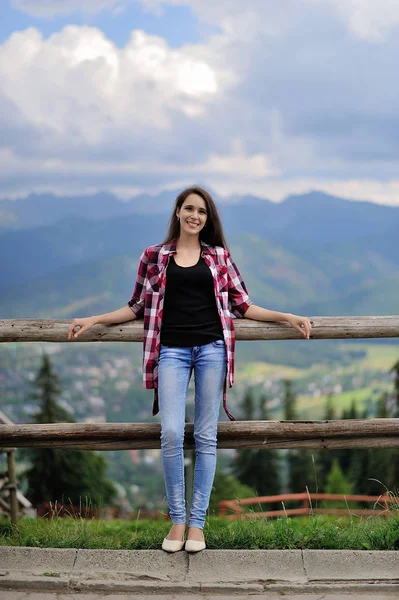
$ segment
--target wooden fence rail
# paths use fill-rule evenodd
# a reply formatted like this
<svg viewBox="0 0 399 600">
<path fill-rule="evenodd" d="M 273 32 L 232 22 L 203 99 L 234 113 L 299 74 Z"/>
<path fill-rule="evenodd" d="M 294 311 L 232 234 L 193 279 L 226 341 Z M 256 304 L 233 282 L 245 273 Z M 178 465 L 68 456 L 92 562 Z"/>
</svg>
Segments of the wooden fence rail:
<svg viewBox="0 0 399 600">
<path fill-rule="evenodd" d="M 399 337 L 399 316 L 361 316 L 346 317 L 324 316 L 311 317 L 312 327 L 311 339 L 347 339 L 370 338 L 388 338 Z M 71 320 L 3 319 L 0 323 L 0 342 L 31 342 L 35 341 L 50 342 L 67 342 L 67 332 Z M 255 321 L 247 319 L 235 319 L 236 340 L 279 340 L 302 339 L 301 335 L 287 323 L 272 323 Z M 112 325 L 97 325 L 80 337 L 77 342 L 92 342 L 96 341 L 113 342 L 143 341 L 143 321 L 138 321 Z"/>
<path fill-rule="evenodd" d="M 377 515 L 390 516 L 393 512 L 390 508 L 397 508 L 399 504 L 399 498 L 392 495 L 369 496 L 352 494 L 348 495 L 338 494 L 310 493 L 305 492 L 294 494 L 287 494 L 231 500 L 223 500 L 219 502 L 219 511 L 217 516 L 229 519 L 274 518 L 282 516 L 303 516 L 311 514 L 356 515 L 366 516 L 371 515 Z M 283 505 L 284 509 L 255 512 L 245 512 L 243 507 L 254 505 L 259 506 L 265 503 L 278 503 Z M 317 504 L 320 500 L 325 501 L 339 501 L 347 504 L 347 508 L 319 508 Z M 373 503 L 373 508 L 353 508 L 348 505 L 352 502 L 362 502 Z M 284 504 L 293 501 L 301 501 L 301 507 L 291 508 L 286 508 Z"/>
<path fill-rule="evenodd" d="M 390 448 L 399 447 L 399 418 L 379 418 L 362 420 L 278 421 L 249 421 L 219 422 L 218 427 L 218 448 L 261 448 L 265 449 L 288 448 L 306 448 L 329 449 L 352 448 Z M 96 450 L 149 449 L 160 448 L 160 423 L 103 423 L 99 424 L 81 423 L 58 423 L 56 424 L 28 424 L 0 425 L 0 447 L 45 447 Z M 193 423 L 186 424 L 185 449 L 194 448 Z"/>
</svg>

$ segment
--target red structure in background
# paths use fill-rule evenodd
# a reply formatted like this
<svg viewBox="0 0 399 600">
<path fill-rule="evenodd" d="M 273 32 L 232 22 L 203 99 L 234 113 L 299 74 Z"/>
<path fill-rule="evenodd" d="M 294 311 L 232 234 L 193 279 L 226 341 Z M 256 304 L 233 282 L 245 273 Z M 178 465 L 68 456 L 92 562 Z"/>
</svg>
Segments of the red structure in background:
<svg viewBox="0 0 399 600">
<path fill-rule="evenodd" d="M 389 510 L 389 504 L 399 506 L 399 499 L 389 495 L 373 496 L 312 493 L 303 492 L 303 493 L 268 496 L 231 500 L 224 500 L 219 502 L 219 511 L 217 516 L 229 519 L 264 517 L 297 516 L 304 516 L 312 514 L 346 515 L 350 514 L 362 516 L 367 515 L 379 515 L 386 516 L 391 515 L 393 511 Z M 253 512 L 245 513 L 244 506 L 257 505 L 265 503 L 274 503 L 279 502 L 283 503 L 293 501 L 301 501 L 301 507 L 284 509 L 261 512 Z M 312 503 L 315 501 L 339 501 L 347 503 L 352 502 L 363 502 L 372 503 L 380 508 L 354 508 L 348 507 L 343 509 L 335 508 L 319 508 Z"/>
</svg>

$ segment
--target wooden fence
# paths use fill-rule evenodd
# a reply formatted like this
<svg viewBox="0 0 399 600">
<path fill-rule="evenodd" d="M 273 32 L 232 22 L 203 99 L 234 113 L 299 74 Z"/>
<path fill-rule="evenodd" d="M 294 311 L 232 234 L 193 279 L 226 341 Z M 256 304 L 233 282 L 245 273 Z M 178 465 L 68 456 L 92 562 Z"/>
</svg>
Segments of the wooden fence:
<svg viewBox="0 0 399 600">
<path fill-rule="evenodd" d="M 143 340 L 143 324 L 141 320 L 115 325 L 97 325 L 73 342 L 67 342 L 67 331 L 71 321 L 66 320 L 10 319 L 2 319 L 0 323 L 0 342 L 60 342 L 75 343 L 100 341 L 107 342 L 138 342 Z M 321 316 L 309 318 L 312 324 L 311 340 L 326 339 L 392 338 L 399 337 L 399 316 L 377 316 L 341 317 Z M 246 319 L 235 319 L 236 340 L 300 340 L 304 343 L 310 343 L 287 323 L 281 322 L 263 322 Z"/>
<path fill-rule="evenodd" d="M 390 516 L 393 512 L 390 507 L 398 508 L 399 498 L 392 495 L 373 496 L 350 494 L 351 495 L 335 494 L 313 493 L 304 492 L 295 494 L 286 494 L 231 500 L 224 500 L 219 502 L 219 509 L 218 516 L 228 519 L 272 518 L 283 516 L 304 516 L 312 514 L 355 515 L 367 516 L 371 515 Z M 278 502 L 285 507 L 281 510 L 256 511 L 245 512 L 244 507 L 269 503 L 273 504 Z M 348 506 L 345 508 L 327 508 L 318 506 L 318 501 L 329 502 L 342 502 Z M 372 503 L 374 508 L 356 508 L 348 505 L 353 502 Z M 294 508 L 286 508 L 285 503 L 299 500 L 302 506 Z"/>
<path fill-rule="evenodd" d="M 279 421 L 247 421 L 219 422 L 218 427 L 218 448 L 282 449 L 299 448 L 332 449 L 353 448 L 392 448 L 399 447 L 399 418 L 382 418 L 361 420 Z M 0 425 L 0 446 L 19 447 L 67 448 L 72 449 L 101 450 L 150 449 L 160 448 L 160 423 L 58 423 L 56 424 L 28 424 Z M 186 423 L 185 449 L 194 449 L 193 423 Z"/>
<path fill-rule="evenodd" d="M 218 428 L 218 448 L 310 448 L 327 449 L 350 448 L 388 448 L 399 447 L 399 419 L 368 419 L 363 420 L 305 421 L 248 421 L 220 422 Z M 0 424 L 0 449 L 22 447 L 76 448 L 84 449 L 105 450 L 144 448 L 160 448 L 160 423 L 103 423 L 99 424 L 79 423 L 69 424 L 61 423 L 44 425 L 34 424 Z M 74 342 L 68 342 L 66 334 L 71 321 L 63 320 L 20 319 L 16 320 L 0 320 L 0 342 L 57 342 L 76 343 L 97 341 L 110 342 L 143 341 L 143 322 L 138 321 L 114 325 L 97 325 Z M 325 317 L 311 317 L 312 328 L 311 340 L 324 339 L 394 338 L 399 336 L 399 316 Z M 237 318 L 235 325 L 237 340 L 282 340 L 297 339 L 299 343 L 310 343 L 287 323 L 269 323 Z M 193 423 L 186 425 L 185 448 L 194 448 Z"/>
<path fill-rule="evenodd" d="M 0 453 L 6 453 L 7 459 L 7 467 L 5 471 L 0 473 L 0 512 L 4 511 L 5 513 L 10 515 L 12 523 L 16 525 L 19 510 L 21 506 L 26 510 L 30 510 L 32 506 L 29 500 L 18 490 L 15 459 L 15 450 L 11 448 L 0 447 Z M 8 418 L 1 410 L 0 413 L 0 424 L 11 426 L 15 424 Z"/>
</svg>

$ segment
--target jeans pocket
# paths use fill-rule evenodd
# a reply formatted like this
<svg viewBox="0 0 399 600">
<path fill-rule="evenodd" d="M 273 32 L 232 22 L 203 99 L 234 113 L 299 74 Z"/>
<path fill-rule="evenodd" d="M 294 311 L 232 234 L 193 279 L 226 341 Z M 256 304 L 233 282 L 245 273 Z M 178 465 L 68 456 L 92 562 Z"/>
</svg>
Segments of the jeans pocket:
<svg viewBox="0 0 399 600">
<path fill-rule="evenodd" d="M 212 342 L 212 345 L 215 347 L 219 347 L 221 348 L 225 346 L 225 344 L 224 340 L 216 340 Z"/>
</svg>

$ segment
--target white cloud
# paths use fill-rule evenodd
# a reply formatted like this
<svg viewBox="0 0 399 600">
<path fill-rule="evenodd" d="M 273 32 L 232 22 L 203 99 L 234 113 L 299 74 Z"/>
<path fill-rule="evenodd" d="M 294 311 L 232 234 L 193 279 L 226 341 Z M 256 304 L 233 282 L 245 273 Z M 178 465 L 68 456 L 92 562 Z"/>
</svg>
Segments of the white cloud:
<svg viewBox="0 0 399 600">
<path fill-rule="evenodd" d="M 220 196 L 225 197 L 235 194 L 241 195 L 250 194 L 277 202 L 281 201 L 289 195 L 302 194 L 317 190 L 332 195 L 356 201 L 368 201 L 384 205 L 399 206 L 399 179 L 382 182 L 371 179 L 354 180 L 336 179 L 323 179 L 315 177 L 294 178 L 287 180 L 276 178 L 271 178 L 250 182 L 238 180 L 226 181 L 210 178 L 208 180 L 209 184 Z"/>
<path fill-rule="evenodd" d="M 273 166 L 273 162 L 271 157 L 264 154 L 259 154 L 250 156 L 246 156 L 242 153 L 238 152 L 232 155 L 222 156 L 210 152 L 207 161 L 197 167 L 193 166 L 190 170 L 193 174 L 201 174 L 211 178 L 215 177 L 215 174 L 221 178 L 230 177 L 239 178 L 242 183 L 248 185 L 248 181 L 252 182 L 262 180 L 266 177 L 280 174 L 280 170 Z"/>
<path fill-rule="evenodd" d="M 11 4 L 14 8 L 36 17 L 43 18 L 55 18 L 53 17 L 68 15 L 76 11 L 87 13 L 97 13 L 113 7 L 121 6 L 124 3 L 117 0 L 12 0 Z"/>
<path fill-rule="evenodd" d="M 67 161 L 60 158 L 33 158 L 27 163 L 25 159 L 17 156 L 9 149 L 0 149 L 0 169 L 9 176 L 34 175 L 40 172 L 44 179 L 67 176 L 72 172 L 76 178 L 80 176 L 91 177 L 94 181 L 99 175 L 115 177 L 122 175 L 132 178 L 155 173 L 172 177 L 208 176 L 233 177 L 247 180 L 256 181 L 267 177 L 279 175 L 279 171 L 273 166 L 271 157 L 264 155 L 258 155 L 246 156 L 240 147 L 240 143 L 236 143 L 232 153 L 227 155 L 210 154 L 207 159 L 201 162 L 188 162 L 188 164 L 159 162 L 155 159 L 149 160 L 127 160 L 122 163 L 115 163 L 105 160 L 85 159 L 87 160 L 69 158 Z"/>
<path fill-rule="evenodd" d="M 399 25 L 399 4 L 397 0 L 295 0 L 295 2 L 277 2 L 273 0 L 249 0 L 245 3 L 240 0 L 225 0 L 218 2 L 211 0 L 135 0 L 147 9 L 156 12 L 169 5 L 179 5 L 190 6 L 197 15 L 205 21 L 220 26 L 227 33 L 242 36 L 259 32 L 267 33 L 272 36 L 283 34 L 300 24 L 303 18 L 307 17 L 309 5 L 325 5 L 342 20 L 349 30 L 355 37 L 369 41 L 381 41 Z"/>
<path fill-rule="evenodd" d="M 68 26 L 45 40 L 35 27 L 14 34 L 0 46 L 0 165 L 0 181 L 4 198 L 23 189 L 72 192 L 107 188 L 125 196 L 135 191 L 174 189 L 199 179 L 222 194 L 252 193 L 278 201 L 286 195 L 316 189 L 343 196 L 397 204 L 397 184 L 399 115 L 397 109 L 399 86 L 396 78 L 397 42 L 389 33 L 396 24 L 399 11 L 391 0 L 379 0 L 385 11 L 377 14 L 374 2 L 349 0 L 251 0 L 243 4 L 242 0 L 144 0 L 60 1 L 18 0 L 19 6 L 51 16 L 70 10 L 122 10 L 127 3 L 137 1 L 147 10 L 161 11 L 171 4 L 190 6 L 199 18 L 222 29 L 201 42 L 172 49 L 163 38 L 132 30 L 129 42 L 120 50 L 96 27 Z"/>
<path fill-rule="evenodd" d="M 397 0 L 298 0 L 281 3 L 274 0 L 249 0 L 245 3 L 240 0 L 225 0 L 218 2 L 214 0 L 12 0 L 12 6 L 35 17 L 50 18 L 68 15 L 78 11 L 84 14 L 91 14 L 109 10 L 116 14 L 122 13 L 128 4 L 140 4 L 144 9 L 157 15 L 161 15 L 167 6 L 190 6 L 200 19 L 218 26 L 226 33 L 235 37 L 243 37 L 261 32 L 272 36 L 279 35 L 297 26 L 306 15 L 307 5 L 324 5 L 330 8 L 333 14 L 337 14 L 355 37 L 372 42 L 383 41 L 399 24 L 399 4 Z"/>
<path fill-rule="evenodd" d="M 106 142 L 110 129 L 132 128 L 136 135 L 144 135 L 147 129 L 167 128 L 171 127 L 170 112 L 180 112 L 194 116 L 204 114 L 208 103 L 213 101 L 222 91 L 229 78 L 227 73 L 219 72 L 189 51 L 171 49 L 162 38 L 148 35 L 141 31 L 134 31 L 129 42 L 123 50 L 119 50 L 98 29 L 91 27 L 68 26 L 45 41 L 38 29 L 32 28 L 13 34 L 0 48 L 0 77 L 3 93 L 19 110 L 25 121 L 63 138 L 65 145 L 79 138 L 79 143 L 96 144 Z"/>
<path fill-rule="evenodd" d="M 372 42 L 382 42 L 399 24 L 399 4 L 397 0 L 309 0 L 312 2 L 324 2 L 330 5 L 333 9 L 337 10 L 343 20 L 353 35 L 358 38 Z"/>
</svg>

